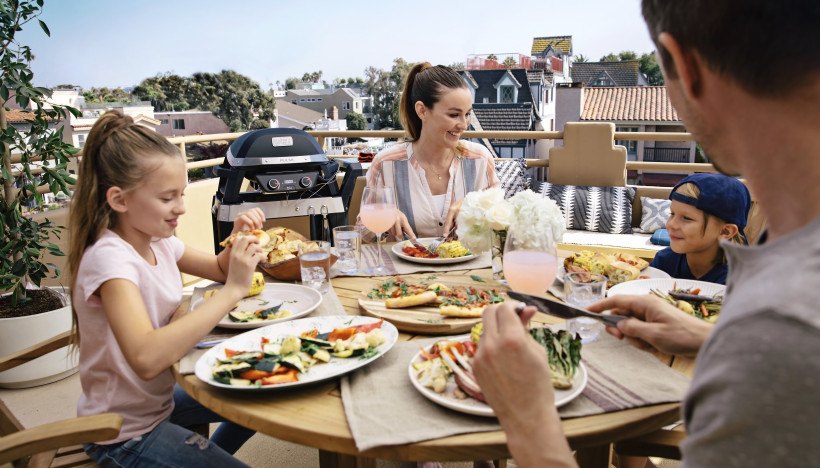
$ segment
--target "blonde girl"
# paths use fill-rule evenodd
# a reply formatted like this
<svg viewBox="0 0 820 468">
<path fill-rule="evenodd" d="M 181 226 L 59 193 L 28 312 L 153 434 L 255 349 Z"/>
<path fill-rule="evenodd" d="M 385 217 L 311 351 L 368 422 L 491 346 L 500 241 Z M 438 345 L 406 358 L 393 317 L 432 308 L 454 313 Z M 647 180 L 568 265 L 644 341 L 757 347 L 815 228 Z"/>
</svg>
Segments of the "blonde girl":
<svg viewBox="0 0 820 468">
<path fill-rule="evenodd" d="M 243 237 L 217 256 L 186 247 L 173 233 L 184 210 L 183 197 L 187 182 L 186 164 L 176 147 L 163 137 L 114 110 L 102 115 L 92 128 L 83 151 L 77 186 L 70 209 L 70 253 L 71 295 L 79 347 L 80 377 L 83 392 L 78 405 L 78 416 L 114 412 L 125 418 L 118 438 L 84 447 L 87 453 L 101 466 L 245 466 L 231 455 L 254 433 L 233 423 L 223 423 L 210 441 L 184 427 L 222 420 L 217 415 L 202 407 L 175 385 L 170 368 L 205 336 L 248 290 L 254 268 L 264 255 L 252 235 Z M 183 295 L 180 271 L 225 283 L 221 291 L 190 314 L 172 319 Z M 236 219 L 234 231 L 262 227 L 263 213 L 251 210 Z"/>
</svg>

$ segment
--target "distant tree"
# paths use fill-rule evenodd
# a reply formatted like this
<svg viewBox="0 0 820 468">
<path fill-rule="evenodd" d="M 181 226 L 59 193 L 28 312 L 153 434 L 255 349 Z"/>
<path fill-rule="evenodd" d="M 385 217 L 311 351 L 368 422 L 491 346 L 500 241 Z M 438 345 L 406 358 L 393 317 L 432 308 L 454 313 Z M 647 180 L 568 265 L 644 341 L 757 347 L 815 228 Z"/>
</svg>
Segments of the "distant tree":
<svg viewBox="0 0 820 468">
<path fill-rule="evenodd" d="M 507 68 L 512 68 L 516 66 L 517 62 L 512 56 L 508 56 L 503 62 L 503 65 Z"/>
<path fill-rule="evenodd" d="M 286 79 L 285 84 L 285 88 L 286 90 L 295 89 L 300 80 L 298 78 L 294 77 L 290 77 Z"/>
<path fill-rule="evenodd" d="M 305 82 L 318 83 L 321 79 L 323 72 L 320 70 L 317 71 L 304 73 L 302 77 L 302 81 Z"/>
<path fill-rule="evenodd" d="M 463 62 L 454 62 L 447 66 L 450 68 L 456 71 L 461 71 L 465 70 L 465 63 Z"/>
<path fill-rule="evenodd" d="M 366 80 L 365 85 L 366 92 L 373 97 L 372 111 L 376 119 L 377 128 L 401 128 L 398 111 L 401 91 L 404 80 L 413 64 L 409 63 L 402 58 L 396 58 L 390 71 L 379 69 L 375 67 L 368 67 L 365 71 Z"/>
<path fill-rule="evenodd" d="M 351 112 L 346 115 L 347 129 L 350 130 L 366 130 L 366 120 L 363 115 L 355 112 Z"/>
<path fill-rule="evenodd" d="M 145 79 L 133 89 L 132 93 L 137 99 L 150 101 L 156 110 L 161 111 L 182 111 L 190 109 L 193 107 L 189 100 L 193 92 L 190 79 L 169 72 L 156 75 L 157 76 Z"/>
<path fill-rule="evenodd" d="M 71 90 L 79 88 L 80 87 L 72 84 L 59 84 L 52 89 L 57 90 Z"/>
<path fill-rule="evenodd" d="M 658 86 L 664 85 L 665 81 L 662 72 L 658 63 L 657 62 L 655 52 L 649 52 L 641 55 L 639 59 L 640 61 L 640 70 L 644 75 L 649 85 Z"/>
<path fill-rule="evenodd" d="M 609 53 L 601 58 L 600 61 L 605 62 L 612 62 L 632 60 L 637 60 L 638 58 L 637 54 L 633 51 L 622 51 L 617 54 L 613 53 Z"/>
<path fill-rule="evenodd" d="M 88 90 L 83 90 L 82 95 L 87 103 L 99 103 L 122 102 L 131 102 L 134 97 L 132 94 L 125 91 L 119 87 L 110 89 L 106 87 L 97 88 L 93 87 Z"/>
<path fill-rule="evenodd" d="M 250 129 L 252 130 L 269 128 L 270 126 L 268 122 L 264 120 L 260 119 L 255 119 L 251 124 Z"/>
<path fill-rule="evenodd" d="M 487 60 L 491 60 L 496 61 L 498 60 L 497 56 L 494 54 L 490 54 L 487 56 Z"/>
<path fill-rule="evenodd" d="M 334 80 L 334 84 L 338 85 L 343 87 L 343 86 L 347 85 L 347 80 L 344 78 L 338 78 Z"/>
<path fill-rule="evenodd" d="M 580 54 L 573 57 L 573 62 L 580 63 L 582 63 L 589 62 L 589 58 L 582 54 Z"/>
<path fill-rule="evenodd" d="M 614 53 L 610 53 L 600 58 L 599 62 L 615 62 L 620 61 L 620 59 L 618 55 Z"/>
</svg>

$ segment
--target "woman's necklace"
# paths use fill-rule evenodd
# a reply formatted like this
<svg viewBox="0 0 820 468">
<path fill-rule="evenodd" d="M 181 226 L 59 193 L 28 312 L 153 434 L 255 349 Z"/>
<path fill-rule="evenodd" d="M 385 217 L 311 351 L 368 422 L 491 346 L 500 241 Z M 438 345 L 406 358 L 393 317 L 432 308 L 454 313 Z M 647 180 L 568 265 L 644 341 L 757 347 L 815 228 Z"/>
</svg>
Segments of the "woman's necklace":
<svg viewBox="0 0 820 468">
<path fill-rule="evenodd" d="M 421 159 L 419 159 L 419 163 L 426 169 L 432 171 L 435 176 L 438 180 L 442 180 L 444 176 L 441 172 L 437 171 L 433 165 L 428 162 L 423 163 Z M 452 164 L 453 159 L 456 157 L 454 153 L 446 167 L 448 172 Z M 418 151 L 415 152 L 418 154 Z M 418 159 L 418 156 L 415 157 Z"/>
</svg>

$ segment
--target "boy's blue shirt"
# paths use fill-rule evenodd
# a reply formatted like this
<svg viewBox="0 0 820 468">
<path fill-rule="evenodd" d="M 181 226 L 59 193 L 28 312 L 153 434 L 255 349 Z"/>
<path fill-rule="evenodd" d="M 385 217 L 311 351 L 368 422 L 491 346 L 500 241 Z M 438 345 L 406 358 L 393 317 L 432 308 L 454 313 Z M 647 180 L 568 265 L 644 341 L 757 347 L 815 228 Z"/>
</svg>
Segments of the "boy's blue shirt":
<svg viewBox="0 0 820 468">
<path fill-rule="evenodd" d="M 728 265 L 721 263 L 717 264 L 708 272 L 700 278 L 696 278 L 689 269 L 685 254 L 676 254 L 671 248 L 667 247 L 656 254 L 650 265 L 650 266 L 664 271 L 669 274 L 674 278 L 704 281 L 721 284 L 725 284 L 728 272 Z"/>
</svg>

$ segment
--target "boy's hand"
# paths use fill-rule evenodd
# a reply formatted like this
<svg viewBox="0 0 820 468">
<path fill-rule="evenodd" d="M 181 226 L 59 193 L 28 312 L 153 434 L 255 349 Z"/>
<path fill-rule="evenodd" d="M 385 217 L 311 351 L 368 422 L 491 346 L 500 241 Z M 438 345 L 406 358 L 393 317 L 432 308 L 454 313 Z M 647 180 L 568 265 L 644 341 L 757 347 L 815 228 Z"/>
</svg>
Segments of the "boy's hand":
<svg viewBox="0 0 820 468">
<path fill-rule="evenodd" d="M 243 236 L 236 239 L 230 251 L 228 271 L 224 289 L 232 291 L 237 297 L 237 301 L 244 297 L 250 287 L 253 273 L 258 263 L 265 259 L 265 255 L 260 246 L 257 238 L 253 236 Z"/>
<path fill-rule="evenodd" d="M 243 231 L 247 231 L 255 229 L 262 229 L 263 224 L 266 219 L 262 210 L 258 208 L 253 208 L 238 215 L 234 221 L 234 225 L 231 234 Z"/>
</svg>

